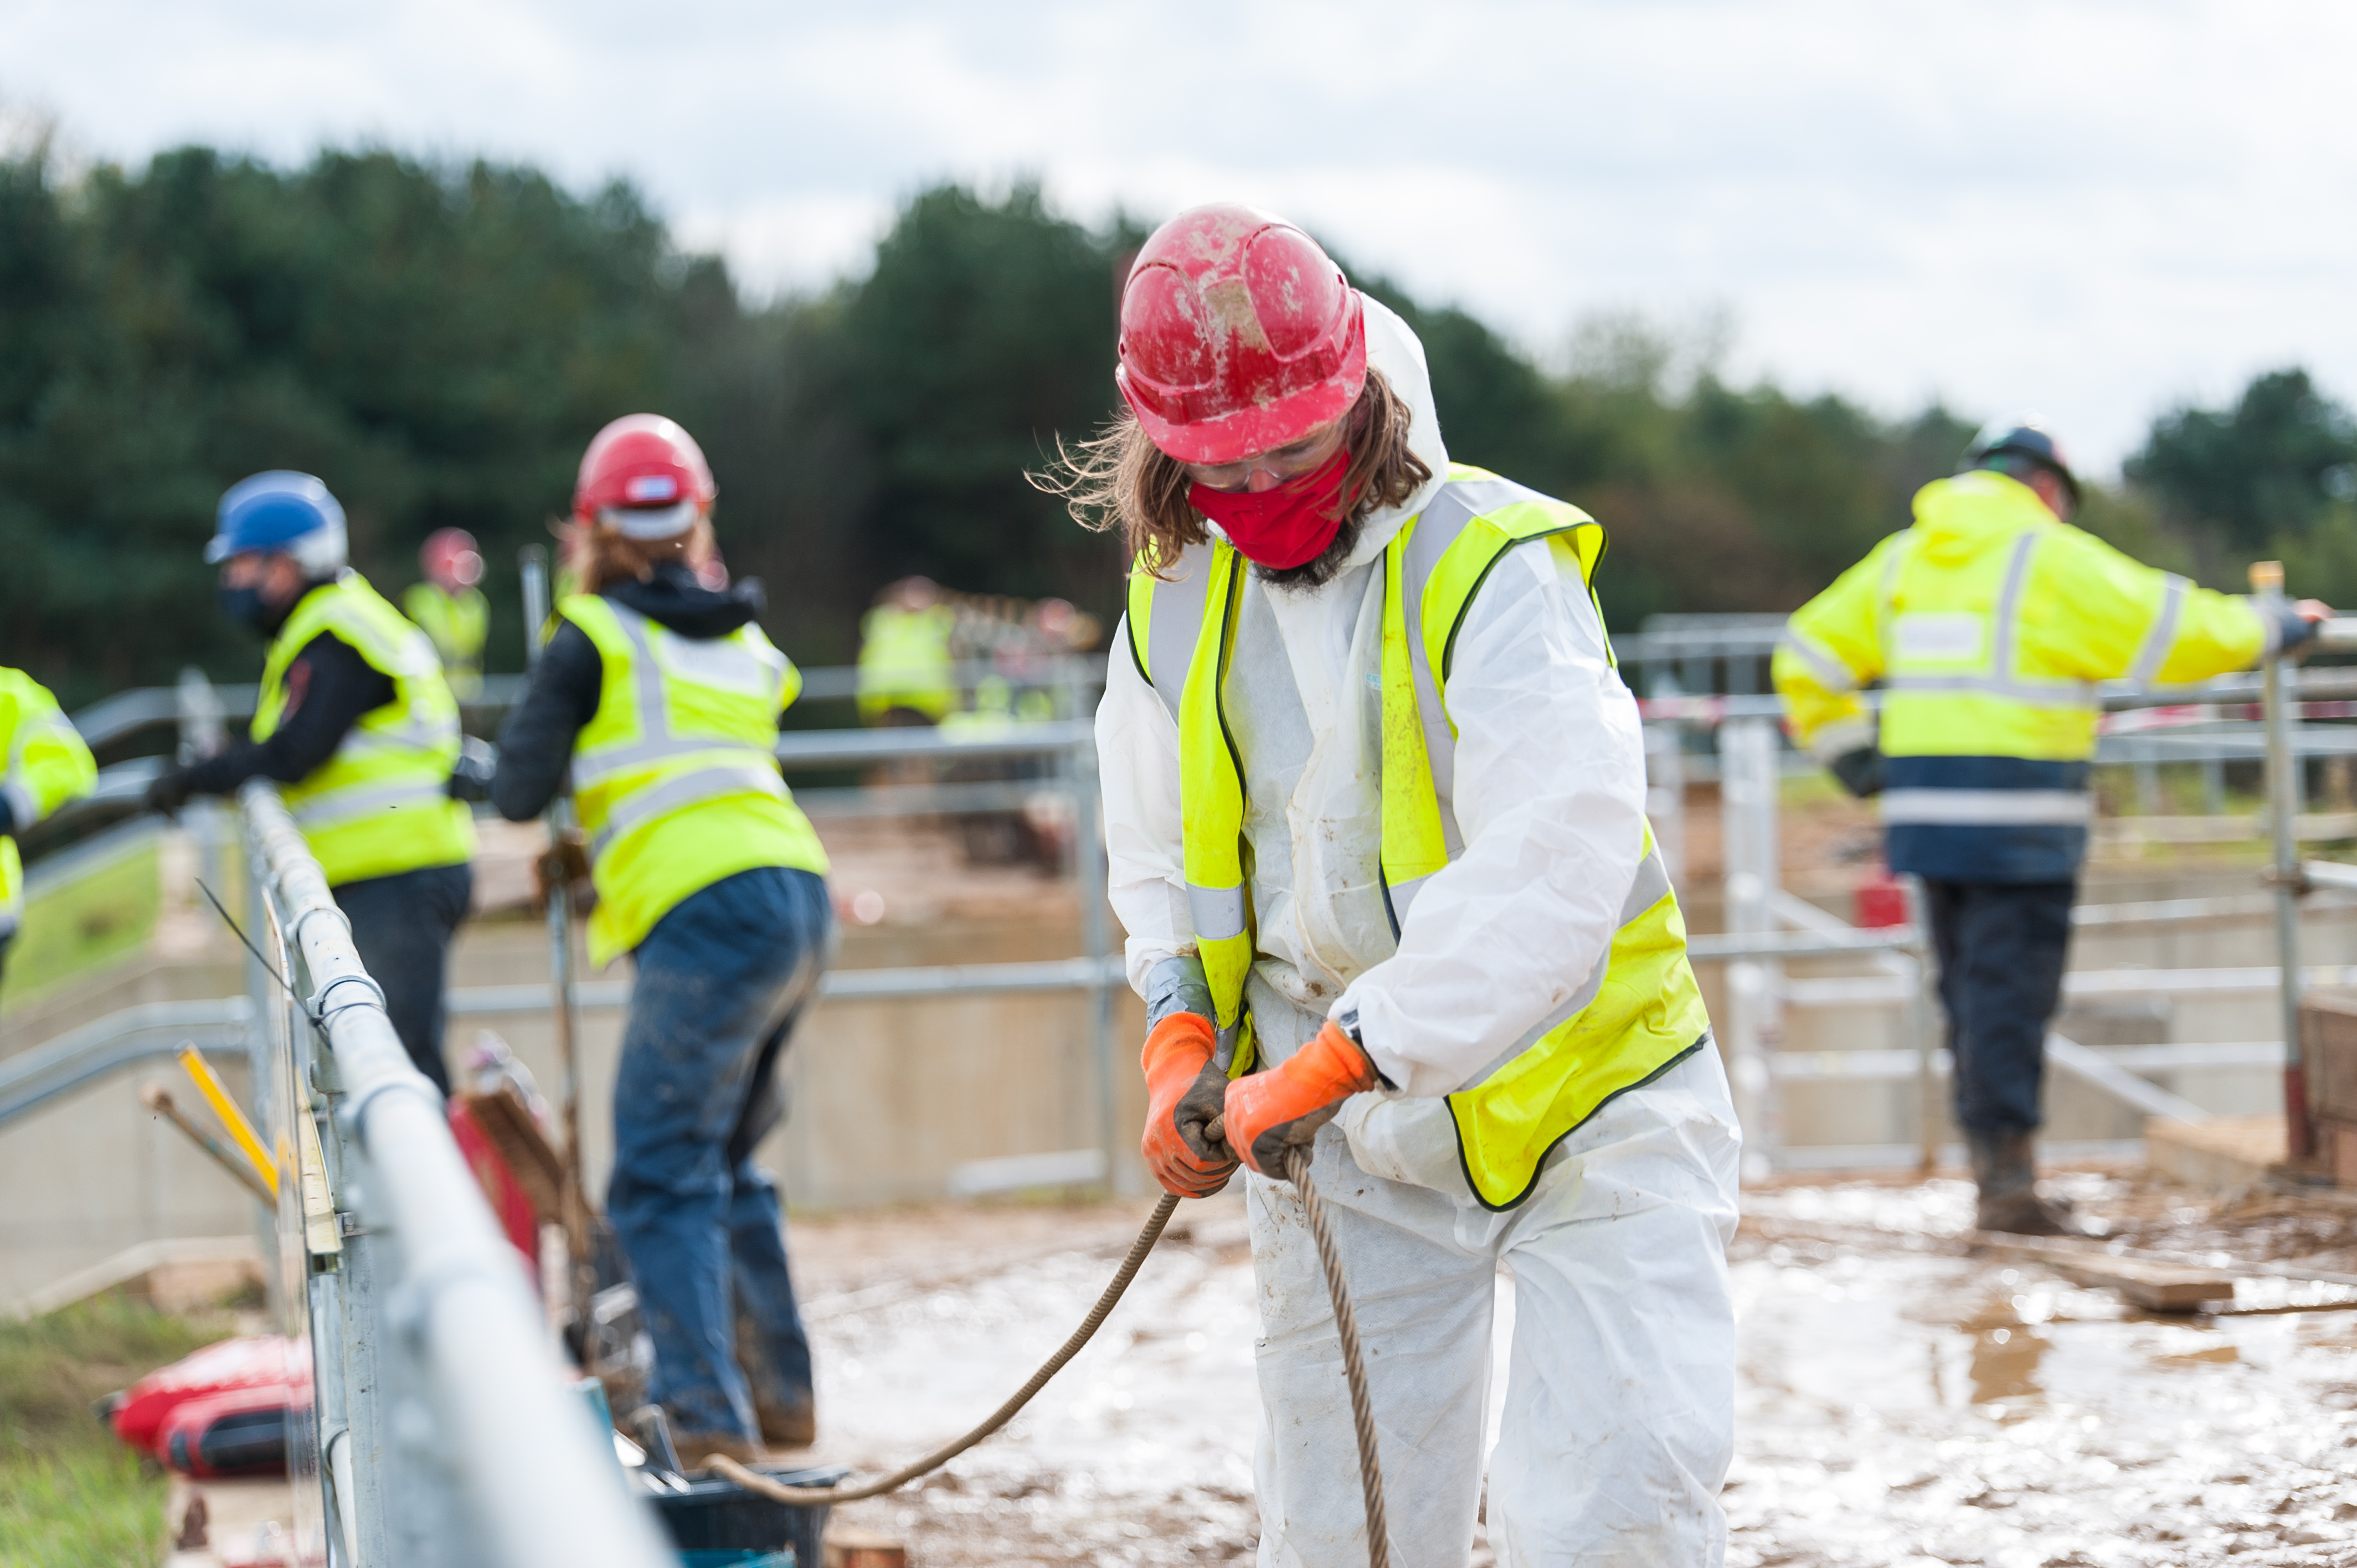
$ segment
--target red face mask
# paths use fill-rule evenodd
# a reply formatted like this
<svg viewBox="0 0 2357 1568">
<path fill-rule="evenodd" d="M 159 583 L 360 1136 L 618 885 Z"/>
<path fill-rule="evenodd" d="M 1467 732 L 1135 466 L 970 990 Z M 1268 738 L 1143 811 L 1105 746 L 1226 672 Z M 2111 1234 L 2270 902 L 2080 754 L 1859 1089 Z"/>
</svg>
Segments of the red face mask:
<svg viewBox="0 0 2357 1568">
<path fill-rule="evenodd" d="M 1215 490 L 1198 483 L 1189 486 L 1189 503 L 1219 525 L 1242 553 L 1259 565 L 1275 570 L 1291 569 L 1313 561 L 1330 544 L 1339 531 L 1342 516 L 1341 491 L 1349 451 L 1343 447 L 1320 467 L 1262 492 Z"/>
</svg>

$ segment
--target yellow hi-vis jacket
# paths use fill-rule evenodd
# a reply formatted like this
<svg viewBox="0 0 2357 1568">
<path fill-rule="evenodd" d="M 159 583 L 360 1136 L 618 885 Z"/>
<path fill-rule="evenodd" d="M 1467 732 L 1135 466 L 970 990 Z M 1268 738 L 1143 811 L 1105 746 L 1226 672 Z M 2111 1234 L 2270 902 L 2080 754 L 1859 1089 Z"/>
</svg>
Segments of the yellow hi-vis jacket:
<svg viewBox="0 0 2357 1568">
<path fill-rule="evenodd" d="M 1394 940 L 1423 883 L 1463 851 L 1446 825 L 1435 779 L 1436 760 L 1453 760 L 1455 729 L 1446 714 L 1455 637 L 1485 578 L 1510 550 L 1540 540 L 1587 579 L 1605 544 L 1601 527 L 1579 510 L 1469 466 L 1455 465 L 1436 498 L 1394 536 L 1383 554 L 1381 690 L 1381 876 Z M 1686 958 L 1684 919 L 1647 826 L 1643 855 L 1606 958 L 1528 1044 L 1470 1086 L 1447 1096 L 1461 1165 L 1475 1197 L 1488 1208 L 1506 1209 L 1528 1196 L 1547 1154 L 1613 1096 L 1648 1081 L 1706 1043 L 1709 1021 Z M 1178 719 L 1187 901 L 1223 1055 L 1232 1076 L 1252 1070 L 1254 1051 L 1244 987 L 1255 957 L 1254 919 L 1246 869 L 1244 764 L 1235 750 L 1222 697 L 1246 575 L 1243 559 L 1224 542 L 1187 553 L 1189 569 L 1176 582 L 1133 572 L 1125 626 L 1131 658 Z"/>
<path fill-rule="evenodd" d="M 480 694 L 484 655 L 489 626 L 489 607 L 483 593 L 468 586 L 453 595 L 429 580 L 413 585 L 404 594 L 402 607 L 408 618 L 423 629 L 433 642 L 454 695 L 465 703 Z"/>
<path fill-rule="evenodd" d="M 814 832 L 783 782 L 775 756 L 780 714 L 801 693 L 801 672 L 750 623 L 719 639 L 689 639 L 606 596 L 576 594 L 563 600 L 559 612 L 588 636 L 601 658 L 602 682 L 597 711 L 576 736 L 570 774 L 581 825 L 589 837 L 592 878 L 599 901 L 587 928 L 591 960 L 601 966 L 640 944 L 663 915 L 690 895 L 738 872 L 771 865 L 826 874 L 829 863 Z"/>
<path fill-rule="evenodd" d="M 429 639 L 355 572 L 348 570 L 305 594 L 280 629 L 267 654 L 251 734 L 259 742 L 275 731 L 286 711 L 285 673 L 303 649 L 323 632 L 337 637 L 395 685 L 395 700 L 360 716 L 326 763 L 281 792 L 330 886 L 404 872 L 467 863 L 474 854 L 475 837 L 470 811 L 448 796 L 449 779 L 461 746 L 457 709 Z"/>
<path fill-rule="evenodd" d="M 1916 494 L 1914 526 L 1889 537 L 1791 618 L 1771 668 L 1795 737 L 1823 763 L 1877 743 L 1887 760 L 1882 808 L 1892 870 L 1963 882 L 2066 881 L 2083 856 L 2091 811 L 2085 775 L 2096 745 L 2101 681 L 2186 682 L 2251 665 L 2269 649 L 2276 629 L 2245 599 L 2192 586 L 2183 578 L 2146 566 L 2055 517 L 2026 485 L 1989 470 L 1933 481 Z M 1883 689 L 1878 728 L 1859 693 L 1878 681 Z"/>
<path fill-rule="evenodd" d="M 893 707 L 911 709 L 939 723 L 956 707 L 958 696 L 951 640 L 955 618 L 949 607 L 938 604 L 921 611 L 909 611 L 892 604 L 871 608 L 864 618 L 856 675 L 857 707 L 863 721 L 873 723 Z"/>
<path fill-rule="evenodd" d="M 0 940 L 13 935 L 21 922 L 24 906 L 23 869 L 16 837 L 68 801 L 88 794 L 95 784 L 96 769 L 92 755 L 48 691 L 22 671 L 0 666 L 0 755 L 5 755 L 5 772 L 0 772 L 0 797 L 9 808 L 8 832 L 0 836 Z"/>
</svg>

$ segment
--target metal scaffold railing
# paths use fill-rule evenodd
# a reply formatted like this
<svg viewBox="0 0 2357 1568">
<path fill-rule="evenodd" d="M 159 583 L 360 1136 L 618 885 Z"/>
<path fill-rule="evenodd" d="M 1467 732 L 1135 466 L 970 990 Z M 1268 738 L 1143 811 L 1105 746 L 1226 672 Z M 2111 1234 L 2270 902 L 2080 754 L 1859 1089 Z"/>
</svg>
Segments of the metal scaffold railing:
<svg viewBox="0 0 2357 1568">
<path fill-rule="evenodd" d="M 647 1510 L 630 1494 L 609 1443 L 556 1349 L 520 1256 L 502 1236 L 447 1124 L 440 1096 L 406 1057 L 320 870 L 274 790 L 256 782 L 239 797 L 254 873 L 255 938 L 274 976 L 256 963 L 253 1007 L 266 1067 L 267 1133 L 278 1150 L 281 1312 L 294 1335 L 308 1338 L 315 1393 L 308 1431 L 293 1441 L 300 1548 L 351 1568 L 419 1568 L 477 1563 L 510 1568 L 652 1568 L 675 1562 Z"/>
<path fill-rule="evenodd" d="M 1697 774 L 1719 780 L 1725 931 L 1691 939 L 1695 961 L 1727 966 L 1718 1026 L 1747 1133 L 1747 1176 L 1810 1161 L 1809 1150 L 1784 1144 L 1781 1097 L 1787 1087 L 1811 1080 L 1913 1080 L 1917 1096 L 1916 1159 L 1928 1167 L 1939 1154 L 1947 1128 L 1942 1091 L 1950 1069 L 1920 891 L 1909 886 L 1904 923 L 1862 929 L 1783 889 L 1778 862 L 1781 775 L 1804 764 L 1777 738 L 1777 698 L 1740 694 L 1670 697 L 1646 703 L 1655 832 L 1668 843 L 1683 812 L 1684 779 Z M 2276 962 L 2265 967 L 2079 971 L 2065 977 L 2065 999 L 2276 996 L 2276 1039 L 2095 1048 L 2050 1033 L 2047 1059 L 2061 1073 L 2145 1115 L 2195 1122 L 2207 1112 L 2141 1074 L 2283 1065 L 2287 1135 L 2295 1159 L 2309 1151 L 2298 1008 L 2305 985 L 2357 983 L 2357 966 L 2302 967 L 2301 918 L 2357 910 L 2357 866 L 2299 858 L 2301 838 L 2340 832 L 2341 818 L 2306 814 L 2302 772 L 2314 762 L 2350 753 L 2357 730 L 2303 725 L 2304 719 L 2357 718 L 2357 706 L 2313 700 L 2357 691 L 2347 667 L 2304 671 L 2292 656 L 2268 656 L 2258 672 L 2179 689 L 2107 690 L 2104 703 L 2131 736 L 2172 725 L 2193 731 L 2174 752 L 2107 748 L 2096 760 L 2147 769 L 2158 760 L 2203 764 L 2205 800 L 2222 805 L 2214 770 L 2225 761 L 2262 762 L 2265 811 L 2244 822 L 2268 843 L 2267 892 L 2079 908 L 2072 918 L 2078 930 L 2169 929 L 2271 918 Z M 1787 1008 L 1896 1007 L 1904 1049 L 1784 1049 Z M 1786 963 L 1857 955 L 1879 972 L 1866 976 L 1789 977 Z M 2323 622 L 2315 647 L 2330 654 L 2357 650 L 2357 618 Z M 1682 755 L 1684 735 L 1709 734 L 1714 753 L 1697 761 Z M 2254 585 L 2262 599 L 2280 603 L 2280 577 L 2255 569 Z M 2150 780 L 2137 778 L 2138 800 L 2151 798 Z"/>
</svg>

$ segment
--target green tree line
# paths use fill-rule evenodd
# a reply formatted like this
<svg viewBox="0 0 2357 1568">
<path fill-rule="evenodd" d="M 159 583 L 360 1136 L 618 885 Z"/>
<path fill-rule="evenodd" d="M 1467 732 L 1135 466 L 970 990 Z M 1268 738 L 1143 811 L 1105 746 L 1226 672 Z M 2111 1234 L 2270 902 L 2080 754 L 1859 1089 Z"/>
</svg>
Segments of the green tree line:
<svg viewBox="0 0 2357 1568">
<path fill-rule="evenodd" d="M 494 669 L 521 667 L 515 555 L 565 510 L 580 449 L 605 420 L 642 408 L 673 413 L 700 437 L 720 482 L 719 535 L 733 569 L 770 584 L 772 634 L 807 662 L 850 658 L 859 616 L 881 583 L 917 571 L 967 591 L 1069 597 L 1111 618 L 1122 564 L 1110 540 L 1081 532 L 1023 477 L 1109 416 L 1117 282 L 1144 230 L 1126 218 L 1092 229 L 1060 215 L 1028 185 L 994 195 L 947 184 L 909 198 L 865 270 L 823 291 L 768 303 L 748 298 L 718 258 L 683 252 L 641 195 L 622 183 L 576 194 L 528 167 L 328 150 L 292 170 L 196 147 L 69 177 L 38 147 L 0 162 L 0 660 L 33 670 L 72 704 L 198 663 L 221 678 L 251 679 L 256 650 L 218 618 L 199 549 L 223 487 L 264 467 L 319 473 L 349 508 L 356 563 L 389 591 L 414 578 L 415 547 L 439 525 L 474 531 L 490 561 Z M 1424 337 L 1450 453 L 1587 506 L 1612 533 L 1600 594 L 1617 628 L 1660 611 L 1790 609 L 1904 520 L 1911 490 L 1951 467 L 1974 422 L 1938 405 L 1893 422 L 1837 396 L 1805 398 L 1680 367 L 1674 345 L 1639 321 L 1598 321 L 1562 368 L 1544 369 L 1473 317 L 1364 276 Z M 2357 424 L 2295 368 L 2259 377 L 2230 408 L 2179 408 L 2157 422 L 2119 491 L 2097 494 L 2084 521 L 2128 547 L 2229 587 L 2254 553 L 2283 554 L 2298 589 L 2357 603 Z"/>
</svg>

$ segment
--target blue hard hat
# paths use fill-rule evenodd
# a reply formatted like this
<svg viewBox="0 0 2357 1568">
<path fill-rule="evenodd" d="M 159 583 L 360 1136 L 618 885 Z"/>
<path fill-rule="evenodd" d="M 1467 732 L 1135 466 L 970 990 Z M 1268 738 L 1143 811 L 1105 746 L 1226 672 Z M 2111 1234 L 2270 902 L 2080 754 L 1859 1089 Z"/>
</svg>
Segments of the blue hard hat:
<svg viewBox="0 0 2357 1568">
<path fill-rule="evenodd" d="M 299 547 L 309 540 L 315 548 L 328 542 L 312 536 L 331 534 L 336 555 L 341 555 L 346 521 L 343 509 L 319 478 L 298 471 L 274 470 L 253 475 L 231 488 L 222 497 L 218 508 L 217 532 L 205 548 L 206 562 L 218 563 L 238 553 L 255 551 L 300 554 L 313 553 Z"/>
</svg>

